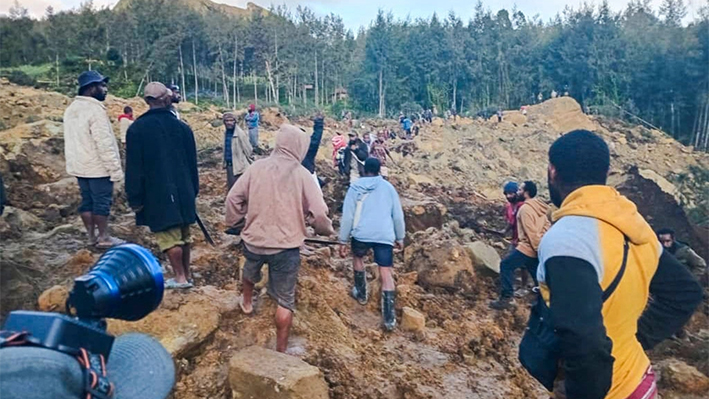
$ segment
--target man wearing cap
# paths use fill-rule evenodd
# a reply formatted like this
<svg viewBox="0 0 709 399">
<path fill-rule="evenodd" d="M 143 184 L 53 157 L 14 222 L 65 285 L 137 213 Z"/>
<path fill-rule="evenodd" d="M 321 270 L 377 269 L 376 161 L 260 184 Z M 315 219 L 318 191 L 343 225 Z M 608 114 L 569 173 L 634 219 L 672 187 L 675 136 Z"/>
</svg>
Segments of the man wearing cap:
<svg viewBox="0 0 709 399">
<path fill-rule="evenodd" d="M 153 81 L 146 86 L 144 94 L 145 101 L 150 107 L 149 111 L 140 116 L 130 127 L 127 134 L 126 189 L 129 206 L 136 212 L 136 224 L 148 226 L 155 235 L 160 250 L 166 254 L 176 276 L 166 282 L 166 288 L 191 288 L 193 284 L 190 277 L 190 226 L 196 222 L 196 197 L 199 191 L 199 185 L 195 142 L 193 133 L 189 126 L 177 119 L 169 108 L 172 103 L 172 92 L 161 83 Z"/>
<path fill-rule="evenodd" d="M 223 115 L 223 122 L 225 127 L 224 164 L 227 174 L 227 191 L 231 188 L 238 179 L 246 170 L 253 161 L 251 157 L 253 149 L 245 132 L 237 125 L 235 114 L 228 112 Z"/>
<path fill-rule="evenodd" d="M 88 398 L 87 385 L 88 370 L 81 365 L 77 357 L 57 350 L 41 347 L 20 345 L 22 346 L 8 346 L 0 349 L 0 399 L 29 399 L 33 398 L 72 399 Z M 137 398 L 164 399 L 170 394 L 175 382 L 175 374 L 174 363 L 169 353 L 158 341 L 146 335 L 134 333 L 129 333 L 115 338 L 105 366 L 106 372 L 105 378 L 112 386 L 96 383 L 95 390 L 113 391 L 112 399 L 133 399 Z"/>
<path fill-rule="evenodd" d="M 79 87 L 78 95 L 66 110 L 63 117 L 66 166 L 66 170 L 69 175 L 77 177 L 81 195 L 81 203 L 78 210 L 88 233 L 88 243 L 104 249 L 122 242 L 108 234 L 108 219 L 111 207 L 114 183 L 122 181 L 123 177 L 119 149 L 105 107 L 102 103 L 106 99 L 108 78 L 95 71 L 85 71 L 78 77 Z"/>
<path fill-rule="evenodd" d="M 250 104 L 249 107 L 248 112 L 245 117 L 245 119 L 248 128 L 249 138 L 251 145 L 256 152 L 258 148 L 258 140 L 259 130 L 260 116 L 256 109 L 255 104 Z"/>
<path fill-rule="evenodd" d="M 182 99 L 181 95 L 181 91 L 179 86 L 175 84 L 168 85 L 168 87 L 171 92 L 171 103 L 169 107 L 170 110 L 175 116 L 178 120 L 181 120 L 179 111 L 178 110 L 176 104 L 180 103 Z"/>
</svg>

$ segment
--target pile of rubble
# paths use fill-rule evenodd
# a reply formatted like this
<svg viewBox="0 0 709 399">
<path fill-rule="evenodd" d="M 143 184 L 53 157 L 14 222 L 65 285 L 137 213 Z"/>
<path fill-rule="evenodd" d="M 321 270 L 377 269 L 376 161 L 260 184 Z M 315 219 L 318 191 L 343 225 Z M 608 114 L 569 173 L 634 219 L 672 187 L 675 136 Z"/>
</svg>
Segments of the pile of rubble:
<svg viewBox="0 0 709 399">
<path fill-rule="evenodd" d="M 496 231 L 504 229 L 502 185 L 506 180 L 534 180 L 545 186 L 547 149 L 556 137 L 570 129 L 585 128 L 599 132 L 610 144 L 613 156 L 613 183 L 633 199 L 652 224 L 672 226 L 698 248 L 706 248 L 706 232 L 689 221 L 707 201 L 707 182 L 700 176 L 709 166 L 707 155 L 696 153 L 657 132 L 585 116 L 573 99 L 559 98 L 529 108 L 527 116 L 515 111 L 506 112 L 503 122 L 463 119 L 453 121 L 433 120 L 413 142 L 393 142 L 392 181 L 401 195 L 407 222 L 406 250 L 396 256 L 397 310 L 401 322 L 399 330 L 387 335 L 379 328 L 377 268 L 367 263 L 373 297 L 364 308 L 348 297 L 352 274 L 351 261 L 335 256 L 330 247 L 316 248 L 313 255 L 304 258 L 298 285 L 297 309 L 288 357 L 263 348 L 276 347 L 272 317 L 275 305 L 263 292 L 255 317 L 243 317 L 236 301 L 240 291 L 239 270 L 245 259 L 234 238 L 224 234 L 223 205 L 226 184 L 219 154 L 223 135 L 220 108 L 182 105 L 181 114 L 194 130 L 198 142 L 201 186 L 197 209 L 213 234 L 218 248 L 209 247 L 197 233 L 192 256 L 197 288 L 187 292 L 168 291 L 160 308 L 140 322 L 109 321 L 109 332 L 143 331 L 157 337 L 174 357 L 179 372 L 175 399 L 209 398 L 470 398 L 515 398 L 546 397 L 543 389 L 518 365 L 517 346 L 529 312 L 524 306 L 500 314 L 489 310 L 486 303 L 495 297 L 500 260 L 510 243 Z M 70 99 L 61 95 L 0 83 L 0 172 L 5 178 L 11 203 L 0 221 L 0 299 L 3 313 L 20 308 L 62 311 L 72 279 L 88 270 L 101 254 L 86 249 L 76 208 L 79 198 L 75 181 L 64 172 L 61 116 Z M 653 352 L 660 373 L 663 398 L 700 398 L 709 385 L 709 319 L 700 312 L 691 321 L 688 340 L 666 342 Z M 345 190 L 330 163 L 330 138 L 340 126 L 328 118 L 317 167 L 319 175 L 330 182 L 323 191 L 336 223 Z M 137 226 L 119 193 L 111 221 L 114 235 L 148 247 L 161 257 L 148 231 Z M 262 110 L 262 139 L 272 147 L 276 128 L 288 119 L 276 109 Z M 146 109 L 141 100 L 109 97 L 106 103 L 112 123 L 125 105 L 131 105 L 138 115 Z M 357 129 L 363 131 L 397 123 L 364 120 Z M 295 118 L 292 122 L 310 132 L 312 122 Z"/>
</svg>

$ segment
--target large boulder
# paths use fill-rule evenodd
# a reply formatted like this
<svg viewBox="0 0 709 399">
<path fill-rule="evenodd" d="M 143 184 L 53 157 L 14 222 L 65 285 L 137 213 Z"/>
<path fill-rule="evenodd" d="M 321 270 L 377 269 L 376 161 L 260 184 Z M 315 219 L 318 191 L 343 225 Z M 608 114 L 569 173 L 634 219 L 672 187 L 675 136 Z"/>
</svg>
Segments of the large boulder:
<svg viewBox="0 0 709 399">
<path fill-rule="evenodd" d="M 669 359 L 659 363 L 657 367 L 660 373 L 660 386 L 680 392 L 690 394 L 706 395 L 709 390 L 709 378 L 694 367 L 676 359 Z"/>
<path fill-rule="evenodd" d="M 470 287 L 474 275 L 473 264 L 464 247 L 448 242 L 441 242 L 437 244 L 429 243 L 407 247 L 405 254 L 405 262 L 408 270 L 418 272 L 418 284 L 424 287 L 436 287 L 450 289 L 466 289 Z"/>
<path fill-rule="evenodd" d="M 473 263 L 478 268 L 492 271 L 499 275 L 501 259 L 496 250 L 482 241 L 477 241 L 470 244 L 465 245 L 465 248 Z"/>
<path fill-rule="evenodd" d="M 404 212 L 407 232 L 414 232 L 424 230 L 434 226 L 437 229 L 441 229 L 443 225 L 445 216 L 448 212 L 446 207 L 439 203 L 432 201 L 428 201 L 424 200 L 420 201 L 402 198 L 402 205 Z"/>
<path fill-rule="evenodd" d="M 216 301 L 217 296 L 227 298 L 236 295 L 231 292 L 223 291 L 219 292 L 214 287 L 203 287 L 186 293 L 182 293 L 174 291 L 166 291 L 161 307 L 140 321 L 132 322 L 110 319 L 108 323 L 108 332 L 114 335 L 119 335 L 132 331 L 144 333 L 155 336 L 174 358 L 186 357 L 209 340 L 218 327 L 222 313 L 229 311 L 236 307 L 236 301 Z"/>
<path fill-rule="evenodd" d="M 229 365 L 229 382 L 234 399 L 325 399 L 329 397 L 328 387 L 319 369 L 295 357 L 256 346 L 251 346 L 236 353 L 232 358 Z"/>
</svg>

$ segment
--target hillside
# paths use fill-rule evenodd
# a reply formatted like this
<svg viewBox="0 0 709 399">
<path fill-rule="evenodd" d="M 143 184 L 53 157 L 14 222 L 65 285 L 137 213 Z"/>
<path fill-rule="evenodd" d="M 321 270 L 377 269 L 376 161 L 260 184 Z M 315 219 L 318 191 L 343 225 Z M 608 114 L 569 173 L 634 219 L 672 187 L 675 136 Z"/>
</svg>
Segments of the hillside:
<svg viewBox="0 0 709 399">
<path fill-rule="evenodd" d="M 571 129 L 584 128 L 598 132 L 610 145 L 612 156 L 612 183 L 635 202 L 653 227 L 671 226 L 697 249 L 708 249 L 707 231 L 692 221 L 704 219 L 709 191 L 709 155 L 691 150 L 657 131 L 584 115 L 576 101 L 564 96 L 530 107 L 528 115 L 506 110 L 503 122 L 461 118 L 454 122 L 437 118 L 412 141 L 395 140 L 389 143 L 395 162 L 390 168 L 391 180 L 400 194 L 407 222 L 406 251 L 396 255 L 397 313 L 401 321 L 406 307 L 419 311 L 425 320 L 412 329 L 385 334 L 379 328 L 378 293 L 363 308 L 348 297 L 352 276 L 351 260 L 340 258 L 331 247 L 317 247 L 303 259 L 297 290 L 297 303 L 290 353 L 316 367 L 324 377 L 330 398 L 449 398 L 512 399 L 549 398 L 545 391 L 518 365 L 517 347 L 529 313 L 523 297 L 516 311 L 492 312 L 486 304 L 497 295 L 497 278 L 494 269 L 510 242 L 490 231 L 504 229 L 502 184 L 509 179 L 538 181 L 542 197 L 546 197 L 546 151 L 555 138 Z M 85 247 L 83 228 L 76 212 L 79 196 L 75 179 L 64 174 L 62 114 L 71 99 L 60 94 L 13 85 L 0 78 L 0 117 L 6 129 L 0 131 L 0 171 L 8 188 L 9 206 L 0 221 L 0 294 L 3 315 L 18 308 L 61 311 L 71 279 L 87 271 L 102 253 Z M 224 234 L 225 175 L 221 167 L 222 109 L 181 104 L 181 116 L 194 129 L 199 150 L 200 188 L 198 210 L 218 245 L 211 248 L 195 228 L 192 256 L 197 288 L 189 292 L 168 292 L 159 310 L 137 323 L 109 321 L 109 332 L 143 331 L 157 337 L 173 355 L 178 371 L 175 399 L 232 399 L 230 360 L 237 351 L 252 345 L 274 348 L 273 301 L 262 293 L 255 317 L 242 316 L 235 299 L 240 292 L 239 269 L 245 260 L 235 237 Z M 709 380 L 709 304 L 705 301 L 690 323 L 687 339 L 664 342 L 650 354 L 661 375 L 662 399 L 700 399 Z M 317 173 L 329 182 L 323 193 L 337 224 L 345 187 L 330 165 L 330 139 L 335 131 L 348 129 L 327 117 L 324 138 L 317 159 Z M 110 227 L 114 235 L 149 248 L 167 265 L 146 228 L 138 228 L 122 194 L 117 194 Z M 276 129 L 289 119 L 275 108 L 262 110 L 262 141 L 272 148 Z M 131 105 L 138 115 L 147 109 L 142 100 L 110 97 L 105 101 L 115 132 L 123 105 Z M 394 120 L 359 120 L 356 125 L 360 133 L 398 126 Z M 289 121 L 311 133 L 312 122 L 294 117 Z M 367 263 L 373 293 L 378 291 L 372 262 Z"/>
<path fill-rule="evenodd" d="M 266 9 L 250 2 L 247 3 L 246 8 L 242 8 L 235 6 L 214 2 L 210 0 L 171 0 L 172 3 L 177 3 L 186 7 L 203 15 L 211 13 L 217 13 L 235 17 L 249 17 L 253 12 L 268 13 Z M 134 0 L 120 0 L 116 5 L 114 10 L 119 11 L 128 9 L 133 1 Z"/>
</svg>

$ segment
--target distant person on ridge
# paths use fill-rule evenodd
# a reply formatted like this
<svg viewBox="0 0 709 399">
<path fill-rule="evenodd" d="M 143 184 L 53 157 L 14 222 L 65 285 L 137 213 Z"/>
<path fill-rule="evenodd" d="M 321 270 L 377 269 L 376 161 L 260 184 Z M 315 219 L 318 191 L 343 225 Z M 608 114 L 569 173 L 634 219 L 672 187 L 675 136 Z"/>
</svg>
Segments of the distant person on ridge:
<svg viewBox="0 0 709 399">
<path fill-rule="evenodd" d="M 602 138 L 589 131 L 575 130 L 562 136 L 553 143 L 549 151 L 548 177 L 551 200 L 559 209 L 552 214 L 555 223 L 545 235 L 539 247 L 539 294 L 519 349 L 519 357 L 524 367 L 558 399 L 655 399 L 657 395 L 656 378 L 649 359 L 645 352 L 673 334 L 686 323 L 702 299 L 702 290 L 689 271 L 663 248 L 652 229 L 638 212 L 636 205 L 606 184 L 610 165 L 610 150 Z"/>
<path fill-rule="evenodd" d="M 309 142 L 307 135 L 295 126 L 283 124 L 276 135 L 275 149 L 268 157 L 256 161 L 233 186 L 227 197 L 225 222 L 229 228 L 245 224 L 241 232 L 246 262 L 243 267 L 241 309 L 246 314 L 253 313 L 253 296 L 254 284 L 262 280 L 261 269 L 265 263 L 269 268 L 268 293 L 278 304 L 275 316 L 277 351 L 286 352 L 295 304 L 295 289 L 301 261 L 300 249 L 306 237 L 306 222 L 314 227 L 316 234 L 331 236 L 334 232 L 323 197 L 311 175 L 301 164 L 308 150 Z"/>
<path fill-rule="evenodd" d="M 110 79 L 94 71 L 87 71 L 78 76 L 79 88 L 78 95 L 65 111 L 63 118 L 66 170 L 68 174 L 77 178 L 81 194 L 81 203 L 78 210 L 88 233 L 88 244 L 105 250 L 124 241 L 110 236 L 108 230 L 108 220 L 112 203 L 114 183 L 121 182 L 124 178 L 118 145 L 109 120 L 105 107 L 102 103 L 105 99 L 108 91 L 107 84 Z"/>
<path fill-rule="evenodd" d="M 378 264 L 381 281 L 381 301 L 382 323 L 386 331 L 392 331 L 396 326 L 395 303 L 395 286 L 392 274 L 394 246 L 399 250 L 404 249 L 405 227 L 404 216 L 398 193 L 391 184 L 379 176 L 380 162 L 374 158 L 367 158 L 364 167 L 364 176 L 351 185 L 345 197 L 339 237 L 340 245 L 340 255 L 344 258 L 347 254 L 347 245 L 351 240 L 354 274 L 354 286 L 350 294 L 362 305 L 367 304 L 368 296 L 364 258 L 371 249 L 374 254 L 374 261 Z"/>
<path fill-rule="evenodd" d="M 245 132 L 238 126 L 234 113 L 226 112 L 222 117 L 225 128 L 224 155 L 224 166 L 226 170 L 227 178 L 227 193 L 241 175 L 242 175 L 253 161 L 251 157 L 253 149 L 250 144 L 249 139 Z"/>
<path fill-rule="evenodd" d="M 402 122 L 402 127 L 404 131 L 406 139 L 410 140 L 411 138 L 412 140 L 412 129 L 413 123 L 409 117 L 405 116 Z"/>
<path fill-rule="evenodd" d="M 247 124 L 249 139 L 252 147 L 255 152 L 259 152 L 259 134 L 260 114 L 256 110 L 255 104 L 249 104 L 248 112 L 244 118 Z"/>
<path fill-rule="evenodd" d="M 537 188 L 535 182 L 525 181 L 519 189 L 518 194 L 524 202 L 517 211 L 518 242 L 516 248 L 500 263 L 500 278 L 501 290 L 499 300 L 490 303 L 491 308 L 500 310 L 509 308 L 514 305 L 513 294 L 514 271 L 518 268 L 525 267 L 536 280 L 538 262 L 537 251 L 542 237 L 550 227 L 550 222 L 547 215 L 549 210 L 549 206 L 537 198 Z"/>
<path fill-rule="evenodd" d="M 173 269 L 175 277 L 167 280 L 164 285 L 169 289 L 193 288 L 190 270 L 190 249 L 191 241 L 190 226 L 196 222 L 196 198 L 199 192 L 196 145 L 193 133 L 189 126 L 176 118 L 170 109 L 172 102 L 172 93 L 163 83 L 152 82 L 145 86 L 144 98 L 150 109 L 138 118 L 129 129 L 127 135 L 126 180 L 126 191 L 129 205 L 135 213 L 137 226 L 148 226 L 155 236 L 159 249 L 165 253 Z"/>
</svg>

